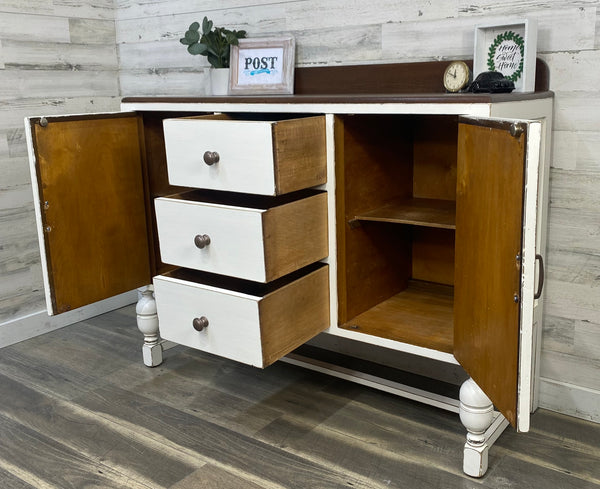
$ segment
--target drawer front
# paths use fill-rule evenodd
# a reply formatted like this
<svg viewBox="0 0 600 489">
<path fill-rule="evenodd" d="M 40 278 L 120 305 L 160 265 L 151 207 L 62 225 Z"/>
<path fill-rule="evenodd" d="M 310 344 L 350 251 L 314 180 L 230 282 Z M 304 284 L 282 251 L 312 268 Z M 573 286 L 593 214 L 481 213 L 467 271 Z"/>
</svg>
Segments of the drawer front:
<svg viewBox="0 0 600 489">
<path fill-rule="evenodd" d="M 329 298 L 328 267 L 324 265 L 263 295 L 254 295 L 203 284 L 173 276 L 158 276 L 154 278 L 155 294 L 162 338 L 197 349 L 259 367 L 265 367 L 304 343 L 329 326 Z M 194 321 L 197 317 L 196 326 L 203 326 L 200 331 L 194 328 Z"/>
<path fill-rule="evenodd" d="M 184 267 L 261 282 L 268 282 L 326 257 L 328 253 L 327 230 L 327 201 L 325 192 L 267 209 L 257 209 L 205 203 L 175 198 L 157 198 L 155 202 L 161 257 L 163 262 Z"/>
<path fill-rule="evenodd" d="M 224 120 L 225 115 L 188 118 L 168 119 L 164 121 L 165 142 L 169 180 L 172 185 L 266 195 L 278 195 L 322 184 L 326 181 L 325 125 L 323 116 L 274 122 L 270 121 L 252 121 Z"/>
</svg>

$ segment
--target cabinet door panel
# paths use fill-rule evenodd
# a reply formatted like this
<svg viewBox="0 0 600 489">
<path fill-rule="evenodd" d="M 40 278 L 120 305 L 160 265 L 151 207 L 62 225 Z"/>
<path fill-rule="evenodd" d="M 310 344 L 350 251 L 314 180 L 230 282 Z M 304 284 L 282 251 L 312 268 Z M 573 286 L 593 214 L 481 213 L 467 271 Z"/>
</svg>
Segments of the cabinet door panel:
<svg viewBox="0 0 600 489">
<path fill-rule="evenodd" d="M 539 123 L 463 119 L 459 126 L 457 194 L 454 320 L 455 324 L 454 353 L 456 358 L 504 416 L 521 431 L 528 430 L 529 414 L 531 357 L 531 337 L 533 273 L 535 258 L 535 234 L 527 233 L 527 223 L 535 225 L 535 201 L 537 197 L 537 167 L 539 155 Z"/>
<path fill-rule="evenodd" d="M 48 312 L 57 314 L 128 291 L 151 281 L 140 143 L 140 124 L 136 114 L 104 114 L 96 116 L 49 117 L 40 124 L 40 118 L 31 118 L 26 125 L 28 136 L 38 231 L 42 255 Z"/>
</svg>

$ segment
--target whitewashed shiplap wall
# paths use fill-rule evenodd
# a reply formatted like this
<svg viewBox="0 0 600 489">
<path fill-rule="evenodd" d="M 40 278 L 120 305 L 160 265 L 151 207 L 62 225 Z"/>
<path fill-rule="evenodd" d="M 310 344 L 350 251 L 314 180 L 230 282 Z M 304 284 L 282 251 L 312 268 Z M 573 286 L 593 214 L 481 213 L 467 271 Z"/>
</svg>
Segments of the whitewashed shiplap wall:
<svg viewBox="0 0 600 489">
<path fill-rule="evenodd" d="M 531 17 L 538 21 L 538 53 L 550 66 L 551 88 L 556 94 L 550 200 L 545 322 L 543 340 L 541 405 L 600 422 L 600 215 L 599 211 L 600 165 L 600 1 L 589 1 L 409 0 L 161 0 L 0 0 L 0 321 L 15 320 L 43 307 L 39 263 L 21 118 L 26 115 L 117 110 L 119 95 L 200 95 L 206 93 L 206 59 L 189 56 L 178 40 L 190 23 L 207 15 L 219 25 L 246 30 L 252 37 L 293 33 L 297 41 L 298 65 L 400 62 L 472 57 L 474 25 L 510 17 Z"/>
<path fill-rule="evenodd" d="M 46 317 L 37 237 L 34 224 L 34 215 L 23 120 L 25 116 L 47 114 L 115 110 L 119 109 L 118 65 L 115 42 L 113 0 L 0 0 L 0 345 L 21 337 L 21 333 L 31 326 L 37 334 L 51 329 L 53 325 Z"/>
</svg>

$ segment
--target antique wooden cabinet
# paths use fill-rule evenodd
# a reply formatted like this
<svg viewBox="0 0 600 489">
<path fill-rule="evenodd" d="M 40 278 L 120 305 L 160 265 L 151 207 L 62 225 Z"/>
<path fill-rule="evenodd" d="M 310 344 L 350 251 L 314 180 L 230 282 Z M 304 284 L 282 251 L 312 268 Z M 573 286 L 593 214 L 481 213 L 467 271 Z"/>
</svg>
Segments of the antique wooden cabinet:
<svg viewBox="0 0 600 489">
<path fill-rule="evenodd" d="M 409 65 L 297 69 L 296 95 L 271 97 L 169 98 L 125 98 L 121 114 L 39 117 L 26 120 L 49 314 L 57 314 L 153 282 L 155 294 L 145 289 L 138 305 L 138 323 L 145 336 L 144 361 L 151 366 L 160 363 L 164 339 L 261 367 L 271 364 L 321 332 L 462 366 L 471 378 L 461 388 L 460 400 L 447 400 L 395 386 L 393 391 L 458 412 L 468 431 L 464 469 L 469 475 L 482 476 L 487 467 L 487 450 L 509 421 L 520 431 L 528 431 L 530 413 L 535 407 L 536 359 L 539 345 L 552 95 L 543 88 L 532 94 L 444 94 L 439 88 L 444 62 Z M 362 379 L 348 371 L 328 369 L 346 378 Z M 316 362 L 311 368 L 327 369 Z"/>
</svg>

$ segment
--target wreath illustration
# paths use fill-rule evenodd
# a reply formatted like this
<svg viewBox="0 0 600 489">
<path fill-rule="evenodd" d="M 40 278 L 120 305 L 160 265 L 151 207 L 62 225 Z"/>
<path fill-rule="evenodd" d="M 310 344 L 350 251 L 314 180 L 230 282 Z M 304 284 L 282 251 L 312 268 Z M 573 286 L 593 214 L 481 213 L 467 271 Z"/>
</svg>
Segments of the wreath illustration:
<svg viewBox="0 0 600 489">
<path fill-rule="evenodd" d="M 521 56 L 518 68 L 509 76 L 506 77 L 514 82 L 515 82 L 519 79 L 523 72 L 524 56 L 524 40 L 520 35 L 515 33 L 512 31 L 506 31 L 506 32 L 499 34 L 494 40 L 489 49 L 487 63 L 488 69 L 492 71 L 497 71 L 495 64 L 496 50 L 504 41 L 513 41 L 519 48 Z"/>
</svg>

